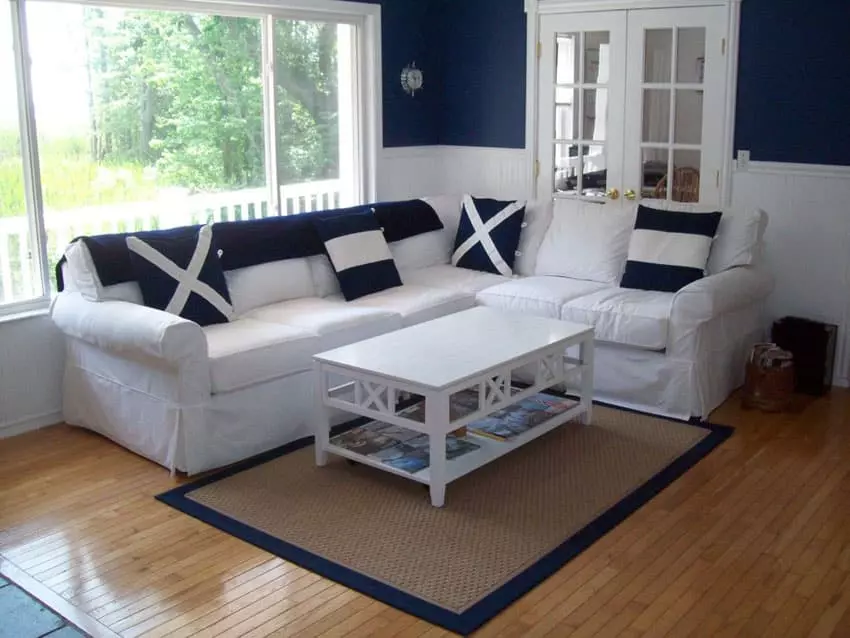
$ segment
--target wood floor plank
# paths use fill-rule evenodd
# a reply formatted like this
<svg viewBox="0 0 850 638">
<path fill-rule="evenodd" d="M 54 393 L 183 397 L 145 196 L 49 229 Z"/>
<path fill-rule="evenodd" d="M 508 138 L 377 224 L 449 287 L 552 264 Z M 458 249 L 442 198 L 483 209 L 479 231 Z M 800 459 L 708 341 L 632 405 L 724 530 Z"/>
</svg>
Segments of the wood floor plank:
<svg viewBox="0 0 850 638">
<path fill-rule="evenodd" d="M 850 391 L 836 390 L 829 396 L 803 403 L 797 412 L 773 415 L 741 410 L 734 397 L 711 418 L 737 428 L 733 437 L 640 510 L 477 632 L 483 638 L 516 636 L 649 638 L 703 636 L 850 636 Z M 191 636 L 370 636 L 414 638 L 452 634 L 259 550 L 153 500 L 154 495 L 184 481 L 92 433 L 66 426 L 58 426 L 0 441 L 0 561 L 98 626 L 131 638 L 187 638 Z"/>
</svg>

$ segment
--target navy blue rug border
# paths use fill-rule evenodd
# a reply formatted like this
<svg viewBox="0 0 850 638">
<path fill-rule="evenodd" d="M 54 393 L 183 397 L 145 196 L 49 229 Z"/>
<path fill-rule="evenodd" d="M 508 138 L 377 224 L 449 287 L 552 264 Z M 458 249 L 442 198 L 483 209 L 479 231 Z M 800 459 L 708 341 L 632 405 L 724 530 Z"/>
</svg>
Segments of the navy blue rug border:
<svg viewBox="0 0 850 638">
<path fill-rule="evenodd" d="M 329 579 L 445 629 L 463 635 L 470 634 L 549 577 L 647 503 L 735 433 L 732 427 L 691 420 L 685 421 L 595 402 L 600 405 L 708 430 L 709 434 L 663 469 L 534 564 L 461 614 L 457 614 L 307 551 L 215 511 L 186 497 L 192 491 L 311 445 L 314 437 L 306 437 L 238 463 L 218 472 L 157 495 L 157 500 L 229 534 Z M 370 419 L 360 418 L 333 428 L 334 433 L 355 427 Z"/>
</svg>

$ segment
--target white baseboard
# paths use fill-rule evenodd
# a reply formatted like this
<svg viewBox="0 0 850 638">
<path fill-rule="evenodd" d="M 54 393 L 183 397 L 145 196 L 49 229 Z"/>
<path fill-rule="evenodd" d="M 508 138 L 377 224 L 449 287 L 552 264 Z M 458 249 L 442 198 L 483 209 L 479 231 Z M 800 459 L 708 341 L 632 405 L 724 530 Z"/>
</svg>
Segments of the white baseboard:
<svg viewBox="0 0 850 638">
<path fill-rule="evenodd" d="M 29 417 L 8 423 L 0 424 L 0 438 L 6 438 L 60 423 L 63 421 L 63 416 L 61 411 L 55 411 Z"/>
</svg>

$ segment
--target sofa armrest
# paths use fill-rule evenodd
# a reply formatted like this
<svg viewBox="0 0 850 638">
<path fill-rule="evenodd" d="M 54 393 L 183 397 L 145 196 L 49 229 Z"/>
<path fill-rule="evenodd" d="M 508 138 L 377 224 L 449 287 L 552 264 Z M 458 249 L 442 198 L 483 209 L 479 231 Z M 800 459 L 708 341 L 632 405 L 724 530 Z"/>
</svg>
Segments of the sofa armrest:
<svg viewBox="0 0 850 638">
<path fill-rule="evenodd" d="M 668 341 L 668 352 L 684 338 L 696 331 L 699 326 L 716 318 L 749 306 L 762 303 L 774 289 L 774 280 L 771 274 L 761 269 L 753 267 L 738 267 L 705 277 L 687 286 L 676 293 L 672 303 Z"/>
<path fill-rule="evenodd" d="M 79 292 L 63 292 L 56 296 L 51 307 L 51 317 L 59 329 L 65 334 L 93 345 L 126 356 L 141 355 L 158 359 L 177 365 L 186 361 L 198 362 L 207 360 L 207 347 L 205 335 L 198 324 L 166 312 L 136 304 L 120 301 L 110 301 L 96 302 L 87 300 Z"/>
</svg>

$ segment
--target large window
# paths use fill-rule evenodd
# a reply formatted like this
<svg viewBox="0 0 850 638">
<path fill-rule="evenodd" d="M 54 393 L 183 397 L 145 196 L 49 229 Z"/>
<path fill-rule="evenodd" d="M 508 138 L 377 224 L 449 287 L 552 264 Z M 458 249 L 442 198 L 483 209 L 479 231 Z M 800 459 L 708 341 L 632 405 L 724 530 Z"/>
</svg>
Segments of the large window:
<svg viewBox="0 0 850 638">
<path fill-rule="evenodd" d="M 0 305 L 43 299 L 52 279 L 48 274 L 70 240 L 78 235 L 169 227 L 211 221 L 240 220 L 357 204 L 372 196 L 367 158 L 374 156 L 375 78 L 366 61 L 374 62 L 375 6 L 322 2 L 323 13 L 266 7 L 220 3 L 220 13 L 199 12 L 191 2 L 178 1 L 167 9 L 112 2 L 108 5 L 19 0 L 0 22 Z"/>
</svg>

